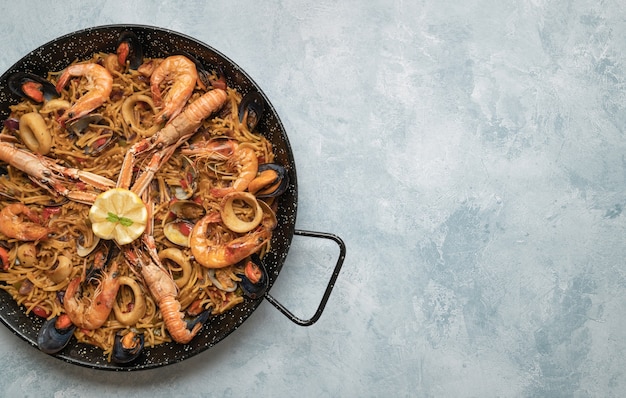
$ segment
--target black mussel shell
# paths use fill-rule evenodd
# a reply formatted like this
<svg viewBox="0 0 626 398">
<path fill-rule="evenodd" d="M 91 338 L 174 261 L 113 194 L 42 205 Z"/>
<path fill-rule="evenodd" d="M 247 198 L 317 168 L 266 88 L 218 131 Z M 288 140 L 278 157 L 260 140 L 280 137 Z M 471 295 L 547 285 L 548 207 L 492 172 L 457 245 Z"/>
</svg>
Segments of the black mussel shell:
<svg viewBox="0 0 626 398">
<path fill-rule="evenodd" d="M 256 299 L 262 297 L 268 287 L 269 283 L 269 278 L 267 273 L 267 269 L 258 254 L 253 254 L 250 259 L 246 260 L 246 268 L 248 266 L 247 262 L 252 262 L 261 272 L 261 276 L 258 282 L 254 283 L 245 275 L 245 270 L 243 274 L 239 275 L 242 279 L 240 283 L 241 288 L 245 296 L 252 299 Z"/>
<path fill-rule="evenodd" d="M 279 180 L 280 183 L 276 189 L 270 192 L 265 192 L 262 190 L 256 193 L 256 198 L 267 198 L 274 197 L 278 196 L 282 194 L 288 189 L 289 185 L 289 176 L 286 169 L 281 165 L 274 163 L 266 163 L 258 165 L 258 171 L 259 173 L 266 170 L 274 170 L 277 174 L 277 180 L 273 182 L 270 186 L 275 185 Z"/>
<path fill-rule="evenodd" d="M 44 100 L 48 100 L 60 97 L 59 96 L 54 85 L 46 79 L 31 73 L 21 72 L 17 72 L 10 76 L 7 83 L 11 92 L 22 98 L 32 100 L 36 102 L 43 102 L 38 99 L 31 96 L 24 91 L 24 85 L 28 83 L 35 83 L 39 85 L 38 89 L 41 93 Z"/>
<path fill-rule="evenodd" d="M 191 331 L 197 324 L 203 324 L 206 322 L 210 315 L 210 311 L 206 310 L 208 311 L 204 311 L 194 318 L 190 319 L 187 319 L 186 322 L 187 329 Z"/>
<path fill-rule="evenodd" d="M 123 343 L 123 336 L 118 332 L 115 336 L 111 359 L 114 363 L 121 364 L 127 364 L 136 360 L 140 355 L 143 350 L 145 343 L 144 335 L 141 333 L 129 332 L 133 334 L 132 339 L 133 345 L 130 347 L 125 347 Z"/>
<path fill-rule="evenodd" d="M 265 101 L 260 93 L 254 91 L 246 94 L 242 99 L 239 105 L 238 110 L 239 121 L 247 124 L 249 131 L 253 130 L 259 122 L 265 110 Z"/>
<path fill-rule="evenodd" d="M 45 353 L 49 354 L 53 354 L 58 352 L 65 348 L 73 335 L 75 329 L 75 325 L 62 329 L 57 329 L 55 324 L 58 317 L 56 317 L 49 320 L 46 320 L 39 332 L 37 340 L 38 348 Z"/>
<path fill-rule="evenodd" d="M 122 43 L 126 43 L 129 47 L 129 53 L 127 59 L 129 61 L 129 65 L 130 69 L 136 70 L 143 62 L 143 48 L 137 36 L 132 31 L 126 31 L 121 33 L 118 39 L 116 50 L 118 49 Z"/>
</svg>

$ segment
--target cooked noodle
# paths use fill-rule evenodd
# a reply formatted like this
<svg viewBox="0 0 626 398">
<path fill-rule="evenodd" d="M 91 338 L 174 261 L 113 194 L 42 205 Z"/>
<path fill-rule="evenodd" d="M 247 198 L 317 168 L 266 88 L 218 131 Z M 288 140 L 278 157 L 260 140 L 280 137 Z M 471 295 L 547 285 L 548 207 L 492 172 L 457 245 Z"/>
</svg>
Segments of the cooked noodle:
<svg viewBox="0 0 626 398">
<path fill-rule="evenodd" d="M 77 243 L 84 247 L 92 246 L 95 241 L 88 215 L 90 206 L 66 200 L 33 183 L 25 173 L 7 164 L 5 174 L 0 177 L 0 209 L 14 202 L 22 202 L 40 214 L 42 224 L 51 228 L 52 232 L 48 238 L 35 242 L 24 242 L 4 236 L 0 233 L 0 245 L 8 249 L 10 269 L 0 272 L 0 288 L 6 290 L 24 310 L 49 319 L 64 313 L 62 295 L 71 280 L 88 274 L 99 252 L 98 248 L 82 258 L 77 251 Z M 124 155 L 130 146 L 158 130 L 152 123 L 154 110 L 147 106 L 134 106 L 133 115 L 136 125 L 130 125 L 122 118 L 122 108 L 125 100 L 132 95 L 151 96 L 149 80 L 133 69 L 113 73 L 113 90 L 109 99 L 92 113 L 99 113 L 103 118 L 78 136 L 61 127 L 56 119 L 58 112 L 42 112 L 42 105 L 26 100 L 11 106 L 11 118 L 19 119 L 22 115 L 31 112 L 40 112 L 44 117 L 53 140 L 52 149 L 46 156 L 55 160 L 61 165 L 91 172 L 117 181 Z M 74 336 L 80 341 L 100 347 L 110 356 L 116 331 L 130 329 L 144 333 L 146 346 L 155 346 L 171 340 L 157 306 L 138 274 L 132 271 L 119 250 L 109 262 L 117 260 L 119 275 L 134 278 L 142 287 L 146 302 L 146 313 L 136 324 L 128 326 L 119 322 L 112 311 L 104 325 L 96 330 L 76 329 Z M 193 140 L 205 140 L 215 137 L 228 137 L 253 148 L 258 158 L 264 162 L 272 162 L 274 158 L 271 143 L 261 135 L 248 131 L 248 127 L 237 119 L 237 107 L 242 97 L 235 89 L 228 88 L 228 100 L 218 115 L 204 121 Z M 241 290 L 226 292 L 214 287 L 207 275 L 207 270 L 194 260 L 189 248 L 179 248 L 191 261 L 191 275 L 185 286 L 180 287 L 178 299 L 184 310 L 192 306 L 202 309 L 209 309 L 215 314 L 224 312 L 243 301 Z M 169 204 L 173 201 L 175 189 L 188 182 L 190 176 L 184 173 L 186 161 L 178 149 L 168 162 L 157 173 L 151 185 L 155 204 L 153 233 L 158 250 L 177 246 L 169 241 L 162 232 L 170 216 Z M 210 188 L 229 186 L 236 177 L 236 173 L 225 159 L 218 160 L 199 157 L 195 159 L 197 190 L 192 200 L 201 204 L 206 211 L 219 209 L 219 199 L 211 195 Z M 89 90 L 86 79 L 73 78 L 62 93 L 61 99 L 73 103 Z M 71 262 L 71 270 L 65 278 L 55 283 L 52 279 L 59 261 L 59 256 L 67 256 Z M 211 239 L 218 243 L 226 242 L 238 235 L 222 226 L 213 229 Z M 122 308 L 132 306 L 133 296 L 129 288 L 122 285 L 116 297 Z M 19 249 L 34 244 L 36 252 L 36 260 L 32 265 L 19 258 Z M 239 281 L 235 265 L 215 272 L 222 278 L 230 278 L 234 284 Z M 82 284 L 84 297 L 91 297 L 97 288 L 98 281 L 87 281 Z M 176 280 L 181 274 L 181 268 L 171 261 L 163 261 Z M 237 202 L 235 208 L 240 217 L 244 218 L 252 212 L 244 204 Z M 104 64 L 108 54 L 98 53 L 89 62 Z M 92 149 L 113 138 L 114 144 L 97 153 Z M 69 181 L 68 188 L 74 190 L 88 189 L 82 183 Z M 150 157 L 144 156 L 138 159 L 136 168 L 143 169 Z M 56 84 L 61 72 L 49 72 L 48 80 Z M 16 132 L 5 126 L 2 132 L 4 136 L 17 136 Z M 204 92 L 197 86 L 189 102 L 193 101 Z M 26 149 L 19 137 L 15 146 Z"/>
</svg>

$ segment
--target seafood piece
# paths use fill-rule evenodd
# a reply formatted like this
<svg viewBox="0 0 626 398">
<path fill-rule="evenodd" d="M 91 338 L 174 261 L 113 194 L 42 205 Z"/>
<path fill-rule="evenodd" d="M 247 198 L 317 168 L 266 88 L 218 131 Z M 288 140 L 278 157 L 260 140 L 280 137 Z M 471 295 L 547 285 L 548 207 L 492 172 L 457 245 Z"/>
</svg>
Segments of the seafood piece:
<svg viewBox="0 0 626 398">
<path fill-rule="evenodd" d="M 37 112 L 30 112 L 21 116 L 19 123 L 19 133 L 20 137 L 26 146 L 32 151 L 41 155 L 45 155 L 50 151 L 52 144 L 52 136 L 49 131 L 43 116 Z"/>
<path fill-rule="evenodd" d="M 173 277 L 177 287 L 181 290 L 188 282 L 192 275 L 192 267 L 188 257 L 180 249 L 171 247 L 158 252 L 158 256 L 162 264 L 168 268 Z M 177 274 L 181 275 L 176 278 Z M 174 266 L 169 264 L 174 263 Z"/>
<path fill-rule="evenodd" d="M 121 33 L 118 39 L 116 51 L 118 62 L 122 66 L 126 65 L 127 60 L 128 61 L 130 69 L 137 70 L 143 61 L 143 48 L 137 36 L 132 31 L 126 31 Z"/>
<path fill-rule="evenodd" d="M 100 238 L 94 235 L 92 239 L 91 245 L 87 246 L 83 246 L 86 238 L 84 236 L 80 236 L 78 239 L 77 244 L 77 254 L 81 257 L 85 257 L 95 250 L 98 245 L 100 241 Z"/>
<path fill-rule="evenodd" d="M 131 330 L 124 334 L 123 336 L 121 332 L 116 333 L 114 340 L 114 344 L 111 358 L 114 363 L 121 364 L 128 364 L 136 360 L 140 355 L 144 347 L 145 341 L 143 333 L 138 333 L 135 331 Z"/>
<path fill-rule="evenodd" d="M 171 242 L 177 245 L 184 247 L 189 247 L 190 234 L 194 226 L 194 224 L 186 220 L 177 219 L 164 225 L 163 232 L 167 239 Z"/>
<path fill-rule="evenodd" d="M 69 257 L 62 255 L 57 257 L 55 265 L 51 270 L 46 272 L 47 277 L 54 283 L 59 283 L 69 278 L 72 272 L 73 266 Z"/>
<path fill-rule="evenodd" d="M 96 156 L 114 145 L 118 140 L 119 136 L 112 130 L 108 128 L 109 124 L 99 124 L 106 119 L 100 114 L 91 114 L 75 120 L 71 122 L 66 123 L 66 129 L 71 133 L 81 138 L 74 143 L 74 144 L 83 149 L 86 154 Z M 92 127 L 98 134 L 94 137 L 86 141 L 81 139 Z"/>
<path fill-rule="evenodd" d="M 227 165 L 230 169 L 238 171 L 237 177 L 229 187 L 215 188 L 210 189 L 211 194 L 216 197 L 223 197 L 229 193 L 238 191 L 239 192 L 245 191 L 247 188 L 249 183 L 256 177 L 258 170 L 258 159 L 254 150 L 254 149 L 248 146 L 238 145 L 233 154 L 227 161 Z"/>
<path fill-rule="evenodd" d="M 207 269 L 207 275 L 209 279 L 210 279 L 214 286 L 223 291 L 228 292 L 233 292 L 237 290 L 238 285 L 231 279 L 227 276 L 225 278 L 218 274 L 224 269 Z M 227 285 L 227 281 L 229 284 L 231 285 Z"/>
<path fill-rule="evenodd" d="M 187 220 L 192 221 L 196 221 L 203 217 L 205 213 L 204 207 L 199 203 L 189 200 L 180 200 L 173 202 L 169 209 L 171 213 L 172 213 L 179 219 Z"/>
<path fill-rule="evenodd" d="M 245 262 L 244 273 L 240 275 L 241 279 L 240 285 L 245 295 L 252 299 L 256 299 L 262 296 L 268 288 L 269 282 L 266 266 L 259 256 L 259 255 L 255 253 Z"/>
<path fill-rule="evenodd" d="M 122 105 L 122 116 L 126 124 L 136 133 L 142 137 L 147 137 L 151 136 L 159 130 L 160 126 L 159 124 L 153 124 L 149 127 L 144 127 L 143 121 L 148 119 L 146 115 L 153 115 L 155 112 L 155 105 L 153 102 L 151 97 L 143 94 L 134 94 L 126 99 Z M 149 117 L 151 123 L 153 117 Z"/>
<path fill-rule="evenodd" d="M 77 296 L 82 295 L 81 278 L 77 277 L 70 282 L 66 291 L 64 298 L 64 308 L 74 325 L 83 329 L 92 330 L 96 329 L 103 325 L 111 312 L 120 285 L 117 270 L 117 262 L 112 262 L 109 272 L 103 272 L 98 287 L 91 298 L 87 298 L 83 297 L 79 298 Z"/>
<path fill-rule="evenodd" d="M 96 194 L 91 192 L 87 192 L 80 190 L 71 190 L 64 186 L 65 178 L 73 180 L 79 180 L 96 188 L 104 190 L 116 186 L 114 182 L 106 178 L 93 173 L 86 172 L 73 168 L 63 167 L 52 160 L 44 156 L 38 156 L 30 152 L 19 149 L 11 144 L 4 142 L 0 142 L 0 160 L 28 174 L 32 181 L 44 188 L 54 195 L 60 194 L 66 198 L 83 203 L 90 204 L 95 200 Z"/>
<path fill-rule="evenodd" d="M 51 100 L 59 97 L 55 87 L 51 82 L 41 77 L 34 74 L 22 72 L 17 72 L 10 76 L 7 83 L 10 90 L 19 97 L 32 100 L 38 103 Z"/>
<path fill-rule="evenodd" d="M 58 352 L 65 348 L 70 341 L 76 327 L 65 313 L 59 316 L 45 321 L 39 332 L 37 339 L 38 348 L 45 353 L 49 354 L 53 354 Z"/>
<path fill-rule="evenodd" d="M 258 174 L 248 185 L 248 191 L 254 194 L 258 198 L 267 198 L 279 196 L 287 190 L 289 186 L 289 176 L 286 169 L 281 165 L 274 163 L 266 163 L 258 165 Z"/>
<path fill-rule="evenodd" d="M 153 72 L 150 79 L 152 97 L 155 105 L 162 108 L 155 116 L 156 122 L 169 122 L 173 119 L 180 113 L 191 96 L 196 85 L 198 78 L 197 70 L 193 61 L 182 55 L 175 55 L 168 57 L 159 64 Z M 164 99 L 161 90 L 161 84 L 172 84 Z"/>
<path fill-rule="evenodd" d="M 149 255 L 147 259 L 137 247 L 133 250 L 126 250 L 124 253 L 131 266 L 140 272 L 150 292 L 157 303 L 160 310 L 166 327 L 173 340 L 179 343 L 184 344 L 190 342 L 200 330 L 204 322 L 208 319 L 209 313 L 207 310 L 194 319 L 189 321 L 184 321 L 184 314 L 181 310 L 181 305 L 177 298 L 178 291 L 175 283 L 169 273 L 161 266 L 156 250 L 156 246 L 152 237 L 148 235 L 144 235 L 143 241 Z"/>
<path fill-rule="evenodd" d="M 138 283 L 132 278 L 125 276 L 119 277 L 120 288 L 115 302 L 113 308 L 114 313 L 117 320 L 124 325 L 129 326 L 134 325 L 145 315 L 146 309 L 146 303 L 143 291 Z M 132 291 L 132 301 L 127 301 L 129 297 L 125 297 L 124 286 L 127 286 Z M 120 296 L 122 296 L 122 304 L 120 307 Z"/>
<path fill-rule="evenodd" d="M 37 262 L 37 245 L 31 242 L 21 243 L 17 248 L 16 253 L 16 262 L 26 267 L 33 267 Z"/>
<path fill-rule="evenodd" d="M 135 182 L 131 190 L 140 195 L 150 183 L 163 162 L 167 161 L 176 149 L 190 138 L 200 126 L 203 120 L 221 108 L 227 97 L 226 90 L 214 89 L 204 94 L 186 107 L 183 112 L 150 138 L 139 141 L 128 150 L 122 165 L 118 181 L 118 186 L 125 187 L 129 186 L 132 179 L 132 173 L 137 155 L 151 151 L 156 150 L 143 174 Z"/>
<path fill-rule="evenodd" d="M 271 232 L 277 224 L 275 215 L 268 206 L 264 206 L 264 215 L 260 226 L 244 235 L 233 239 L 228 242 L 219 242 L 211 240 L 209 237 L 212 227 L 221 221 L 221 215 L 217 212 L 210 212 L 195 225 L 190 238 L 190 246 L 192 254 L 198 263 L 207 268 L 221 268 L 235 264 L 257 251 L 271 239 Z"/>
<path fill-rule="evenodd" d="M 9 256 L 8 252 L 6 248 L 0 246 L 0 270 L 7 271 L 10 267 Z"/>
<path fill-rule="evenodd" d="M 109 98 L 112 88 L 113 79 L 109 71 L 104 67 L 94 63 L 86 63 L 82 64 L 75 64 L 66 68 L 56 84 L 56 91 L 60 93 L 72 77 L 85 77 L 87 80 L 87 85 L 88 93 L 79 98 L 76 102 L 59 117 L 58 121 L 62 125 L 82 117 L 104 104 Z"/>
<path fill-rule="evenodd" d="M 255 196 L 247 192 L 233 192 L 225 195 L 220 204 L 220 211 L 222 222 L 231 230 L 238 233 L 245 233 L 250 231 L 257 227 L 261 223 L 263 215 L 263 211 Z M 248 221 L 242 219 L 235 213 L 234 206 L 234 201 L 239 201 L 244 203 L 253 210 L 254 216 L 252 220 Z"/>
<path fill-rule="evenodd" d="M 242 99 L 238 107 L 238 114 L 239 122 L 245 124 L 249 131 L 252 131 L 258 124 L 265 110 L 265 101 L 259 92 L 248 92 Z"/>
<path fill-rule="evenodd" d="M 50 229 L 42 226 L 39 215 L 36 211 L 21 203 L 13 203 L 4 207 L 0 212 L 0 232 L 8 237 L 24 241 L 37 241 L 46 238 L 51 231 Z"/>
</svg>

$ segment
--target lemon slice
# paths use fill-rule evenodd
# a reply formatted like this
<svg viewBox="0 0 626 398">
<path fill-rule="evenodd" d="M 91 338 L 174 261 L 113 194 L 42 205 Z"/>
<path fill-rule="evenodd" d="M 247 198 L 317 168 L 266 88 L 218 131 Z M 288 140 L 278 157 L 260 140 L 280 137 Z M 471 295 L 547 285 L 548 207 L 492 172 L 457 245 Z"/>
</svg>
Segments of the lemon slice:
<svg viewBox="0 0 626 398">
<path fill-rule="evenodd" d="M 145 230 L 148 218 L 148 212 L 141 198 L 130 190 L 121 188 L 113 188 L 98 195 L 89 212 L 89 216 L 94 234 L 102 239 L 113 239 L 120 245 L 124 245 L 130 243 L 139 237 Z"/>
</svg>

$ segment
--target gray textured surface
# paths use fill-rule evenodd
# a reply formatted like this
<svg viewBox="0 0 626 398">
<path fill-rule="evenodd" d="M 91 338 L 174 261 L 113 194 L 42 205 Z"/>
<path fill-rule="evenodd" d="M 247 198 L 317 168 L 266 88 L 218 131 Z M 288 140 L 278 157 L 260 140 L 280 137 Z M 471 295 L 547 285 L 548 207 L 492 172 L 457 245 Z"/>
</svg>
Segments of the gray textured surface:
<svg viewBox="0 0 626 398">
<path fill-rule="evenodd" d="M 172 29 L 199 39 L 221 51 L 247 71 L 271 99 L 287 129 L 297 163 L 299 186 L 298 228 L 333 232 L 344 238 L 349 249 L 344 268 L 321 320 L 310 328 L 296 327 L 265 302 L 237 331 L 215 347 L 178 365 L 130 374 L 100 372 L 69 365 L 34 350 L 4 328 L 0 328 L 0 395 L 73 397 L 78 396 L 370 396 L 623 396 L 626 391 L 626 279 L 623 208 L 626 204 L 626 161 L 624 157 L 626 8 L 618 1 L 315 1 L 228 2 L 184 1 L 89 1 L 59 2 L 23 1 L 0 4 L 4 22 L 0 27 L 0 70 L 4 70 L 34 48 L 58 36 L 90 26 L 118 23 L 148 24 Z M 337 253 L 332 246 L 297 238 L 272 293 L 305 317 L 314 311 Z"/>
</svg>

